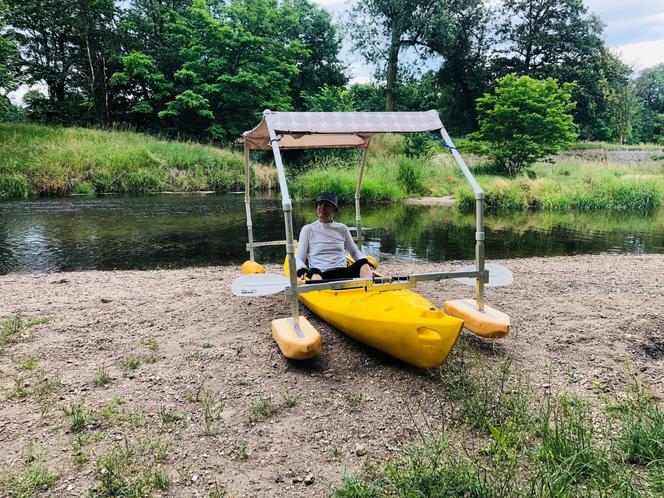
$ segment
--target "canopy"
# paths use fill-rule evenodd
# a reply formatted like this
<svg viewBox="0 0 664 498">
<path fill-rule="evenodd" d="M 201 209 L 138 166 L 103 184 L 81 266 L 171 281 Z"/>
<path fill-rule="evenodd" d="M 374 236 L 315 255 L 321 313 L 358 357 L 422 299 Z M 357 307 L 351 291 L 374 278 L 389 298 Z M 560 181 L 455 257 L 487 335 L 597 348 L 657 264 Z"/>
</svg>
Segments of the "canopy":
<svg viewBox="0 0 664 498">
<path fill-rule="evenodd" d="M 271 148 L 270 139 L 270 129 L 279 138 L 279 149 L 318 148 L 367 148 L 374 133 L 439 131 L 443 126 L 436 110 L 420 112 L 274 112 L 266 110 L 260 123 L 255 128 L 244 133 L 244 142 L 247 149 L 267 150 Z"/>
</svg>

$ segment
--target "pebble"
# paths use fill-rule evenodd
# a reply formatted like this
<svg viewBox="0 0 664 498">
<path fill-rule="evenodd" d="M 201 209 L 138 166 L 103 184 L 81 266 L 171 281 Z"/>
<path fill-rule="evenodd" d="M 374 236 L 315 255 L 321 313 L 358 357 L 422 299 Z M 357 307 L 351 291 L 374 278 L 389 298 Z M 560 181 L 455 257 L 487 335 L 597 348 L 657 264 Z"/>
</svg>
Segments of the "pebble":
<svg viewBox="0 0 664 498">
<path fill-rule="evenodd" d="M 191 480 L 192 482 L 196 482 L 199 478 L 199 476 L 195 474 L 193 476 L 192 474 Z"/>
<path fill-rule="evenodd" d="M 367 454 L 367 449 L 366 445 L 362 444 L 357 444 L 355 450 L 355 454 L 358 456 L 363 456 Z"/>
<path fill-rule="evenodd" d="M 304 484 L 308 486 L 314 483 L 314 477 L 311 473 L 307 475 L 304 480 Z"/>
</svg>

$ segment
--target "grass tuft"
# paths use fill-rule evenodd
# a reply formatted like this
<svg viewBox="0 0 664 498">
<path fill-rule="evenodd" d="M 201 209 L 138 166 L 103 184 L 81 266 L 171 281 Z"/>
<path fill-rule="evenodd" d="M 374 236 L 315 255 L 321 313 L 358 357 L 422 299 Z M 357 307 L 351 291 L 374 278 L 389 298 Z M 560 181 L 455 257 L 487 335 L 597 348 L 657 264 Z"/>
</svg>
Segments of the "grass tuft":
<svg viewBox="0 0 664 498">
<path fill-rule="evenodd" d="M 272 402 L 270 398 L 264 397 L 258 399 L 251 402 L 250 405 L 251 412 L 255 417 L 262 418 L 266 418 L 276 414 L 279 412 L 279 407 Z"/>
<path fill-rule="evenodd" d="M 109 384 L 112 380 L 111 376 L 105 368 L 100 368 L 95 374 L 93 378 L 93 385 L 96 387 L 101 387 Z"/>
</svg>

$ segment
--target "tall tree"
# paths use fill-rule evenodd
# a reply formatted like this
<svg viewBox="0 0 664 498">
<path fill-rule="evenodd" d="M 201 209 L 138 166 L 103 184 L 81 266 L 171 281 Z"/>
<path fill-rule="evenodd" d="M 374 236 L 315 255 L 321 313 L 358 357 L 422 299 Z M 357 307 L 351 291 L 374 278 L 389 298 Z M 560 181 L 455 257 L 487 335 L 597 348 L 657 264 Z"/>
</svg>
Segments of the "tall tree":
<svg viewBox="0 0 664 498">
<path fill-rule="evenodd" d="M 286 0 L 280 5 L 279 29 L 284 43 L 289 44 L 297 40 L 305 49 L 297 63 L 299 72 L 290 84 L 291 88 L 290 92 L 294 107 L 299 110 L 306 107 L 304 95 L 311 95 L 316 93 L 325 86 L 332 87 L 340 87 L 345 85 L 348 79 L 344 72 L 344 68 L 338 58 L 341 42 L 340 38 L 328 12 L 306 0 Z"/>
<path fill-rule="evenodd" d="M 20 60 L 19 55 L 18 46 L 13 32 L 9 31 L 6 26 L 7 5 L 0 0 L 0 113 L 5 113 L 10 107 L 9 99 L 6 95 L 17 87 L 19 80 L 19 64 Z"/>
<path fill-rule="evenodd" d="M 453 0 L 445 2 L 437 2 L 433 17 L 425 21 L 422 31 L 421 44 L 434 54 L 442 57 L 443 61 L 437 73 L 441 96 L 445 102 L 444 115 L 455 131 L 465 133 L 476 128 L 476 120 L 475 101 L 487 91 L 493 78 L 490 61 L 493 38 L 491 30 L 491 20 L 495 14 L 494 10 L 488 6 L 484 0 Z"/>
<path fill-rule="evenodd" d="M 396 94 L 399 75 L 399 62 L 401 48 L 419 45 L 422 30 L 426 20 L 431 18 L 436 2 L 420 0 L 368 0 L 358 2 L 352 9 L 350 13 L 350 20 L 347 25 L 349 33 L 353 41 L 353 47 L 362 54 L 366 61 L 384 68 L 386 76 L 385 95 L 385 111 L 394 111 L 396 107 Z"/>
<path fill-rule="evenodd" d="M 640 140 L 646 142 L 657 142 L 664 139 L 664 129 L 662 125 L 664 122 L 664 64 L 660 64 L 653 67 L 645 69 L 635 81 L 635 88 L 637 96 L 641 102 L 643 110 L 641 119 Z"/>
<path fill-rule="evenodd" d="M 622 145 L 628 142 L 632 135 L 635 116 L 638 108 L 638 99 L 634 84 L 630 82 L 629 84 L 612 93 L 610 98 L 611 106 L 611 113 L 612 121 L 618 141 Z"/>
<path fill-rule="evenodd" d="M 582 0 L 504 0 L 502 8 L 502 20 L 499 25 L 498 40 L 501 47 L 494 67 L 499 75 L 514 72 L 539 78 L 553 77 L 562 82 L 577 82 L 573 96 L 579 104 L 574 112 L 576 122 L 580 125 L 582 137 L 593 139 L 607 139 L 611 133 L 609 96 L 627 83 L 630 70 L 608 51 L 601 37 L 604 26 L 598 17 L 589 13 Z"/>
<path fill-rule="evenodd" d="M 63 122 L 68 113 L 76 115 L 79 113 L 72 109 L 71 97 L 76 94 L 76 75 L 75 70 L 76 50 L 71 41 L 75 27 L 72 21 L 72 13 L 76 8 L 76 0 L 7 0 L 7 21 L 16 31 L 23 57 L 22 64 L 26 71 L 28 83 L 43 83 L 47 86 L 49 99 L 52 105 L 47 119 Z"/>
</svg>

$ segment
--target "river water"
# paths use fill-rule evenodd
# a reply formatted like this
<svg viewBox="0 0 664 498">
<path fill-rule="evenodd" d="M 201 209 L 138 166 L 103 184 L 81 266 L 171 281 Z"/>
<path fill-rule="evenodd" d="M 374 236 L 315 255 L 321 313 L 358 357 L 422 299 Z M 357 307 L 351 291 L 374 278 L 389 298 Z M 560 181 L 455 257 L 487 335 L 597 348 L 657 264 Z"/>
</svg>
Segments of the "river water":
<svg viewBox="0 0 664 498">
<path fill-rule="evenodd" d="M 0 274 L 15 272 L 171 268 L 214 265 L 235 265 L 247 259 L 244 196 L 235 194 L 159 194 L 161 195 L 40 198 L 0 203 Z M 664 253 L 664 209 L 650 214 L 628 213 L 511 213 L 486 215 L 486 257 L 490 259 L 610 252 L 617 253 Z M 426 206 L 384 205 L 363 207 L 363 225 L 372 228 L 367 233 L 363 252 L 377 256 L 428 261 L 466 260 L 474 257 L 474 216 L 458 214 L 454 208 Z M 255 241 L 280 240 L 285 238 L 280 199 L 264 195 L 251 199 Z M 293 221 L 298 234 L 302 225 L 315 219 L 315 208 L 309 203 L 295 203 Z M 256 259 L 261 262 L 283 261 L 284 247 L 257 249 Z M 336 219 L 349 225 L 355 225 L 353 206 L 343 206 Z"/>
</svg>

